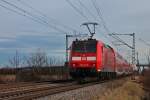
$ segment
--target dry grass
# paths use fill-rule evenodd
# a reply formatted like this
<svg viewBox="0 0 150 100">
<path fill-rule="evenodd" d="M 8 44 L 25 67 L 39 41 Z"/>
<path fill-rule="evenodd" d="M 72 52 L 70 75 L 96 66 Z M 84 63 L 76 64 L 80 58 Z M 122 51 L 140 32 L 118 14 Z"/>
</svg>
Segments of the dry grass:
<svg viewBox="0 0 150 100">
<path fill-rule="evenodd" d="M 130 81 L 127 82 L 122 85 L 124 86 L 122 86 L 113 90 L 109 90 L 105 93 L 104 94 L 103 96 L 98 99 L 100 100 L 141 100 L 141 98 L 144 94 L 144 92 L 141 86 L 141 85 L 138 84 Z"/>
<path fill-rule="evenodd" d="M 14 75 L 0 75 L 0 83 L 15 82 L 16 78 L 16 76 Z"/>
</svg>

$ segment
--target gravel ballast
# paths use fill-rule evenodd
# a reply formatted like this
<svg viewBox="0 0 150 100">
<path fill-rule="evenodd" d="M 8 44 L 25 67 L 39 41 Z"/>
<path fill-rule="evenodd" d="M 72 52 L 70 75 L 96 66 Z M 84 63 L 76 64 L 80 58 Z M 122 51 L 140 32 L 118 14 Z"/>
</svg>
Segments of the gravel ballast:
<svg viewBox="0 0 150 100">
<path fill-rule="evenodd" d="M 100 96 L 107 95 L 106 92 L 107 91 L 115 88 L 116 87 L 117 87 L 123 84 L 125 80 L 116 80 L 112 82 L 108 82 L 94 85 L 82 88 L 81 88 L 74 90 L 69 91 L 60 93 L 58 94 L 48 96 L 36 99 L 39 100 L 97 100 Z"/>
</svg>

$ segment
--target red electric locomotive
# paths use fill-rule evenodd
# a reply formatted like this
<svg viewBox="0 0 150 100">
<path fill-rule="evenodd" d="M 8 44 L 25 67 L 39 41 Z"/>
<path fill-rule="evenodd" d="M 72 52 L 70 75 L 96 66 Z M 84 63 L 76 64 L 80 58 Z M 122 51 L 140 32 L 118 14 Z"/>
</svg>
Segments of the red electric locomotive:
<svg viewBox="0 0 150 100">
<path fill-rule="evenodd" d="M 73 41 L 72 45 L 71 46 L 70 56 L 69 61 L 70 75 L 74 78 L 81 78 L 90 77 L 107 78 L 113 78 L 117 76 L 118 75 L 128 74 L 132 72 L 132 68 L 129 63 L 125 60 L 124 60 L 122 56 L 115 52 L 113 48 L 108 45 L 107 45 L 102 42 L 95 39 L 89 39 L 85 40 L 77 40 Z"/>
<path fill-rule="evenodd" d="M 88 29 L 91 35 L 91 36 L 89 39 L 81 40 L 76 39 L 76 40 L 72 42 L 69 59 L 69 63 L 70 73 L 71 76 L 76 79 L 76 78 L 95 77 L 100 78 L 98 79 L 109 78 L 114 78 L 121 75 L 130 74 L 132 73 L 133 69 L 132 65 L 131 65 L 120 55 L 110 46 L 102 42 L 92 38 L 95 33 L 95 25 L 99 25 L 96 23 L 84 23 L 83 25 L 87 26 Z M 89 25 L 93 25 L 94 27 L 94 32 L 92 33 L 89 27 Z"/>
</svg>

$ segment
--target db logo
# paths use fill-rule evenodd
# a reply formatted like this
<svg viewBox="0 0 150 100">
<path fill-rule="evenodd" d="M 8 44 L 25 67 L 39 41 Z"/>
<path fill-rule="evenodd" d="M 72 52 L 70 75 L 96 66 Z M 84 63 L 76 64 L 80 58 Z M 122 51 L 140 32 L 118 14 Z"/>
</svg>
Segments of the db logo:
<svg viewBox="0 0 150 100">
<path fill-rule="evenodd" d="M 87 58 L 85 57 L 80 58 L 83 60 L 87 60 Z"/>
</svg>

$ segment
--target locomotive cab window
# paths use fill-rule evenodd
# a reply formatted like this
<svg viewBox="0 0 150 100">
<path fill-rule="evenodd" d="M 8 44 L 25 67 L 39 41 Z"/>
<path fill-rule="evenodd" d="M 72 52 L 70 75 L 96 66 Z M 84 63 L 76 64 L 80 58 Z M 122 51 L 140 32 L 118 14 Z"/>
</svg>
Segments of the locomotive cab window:
<svg viewBox="0 0 150 100">
<path fill-rule="evenodd" d="M 83 52 L 81 53 L 86 52 L 96 52 L 96 43 L 98 42 L 94 41 L 74 41 L 73 43 L 72 50 L 75 52 Z"/>
</svg>

